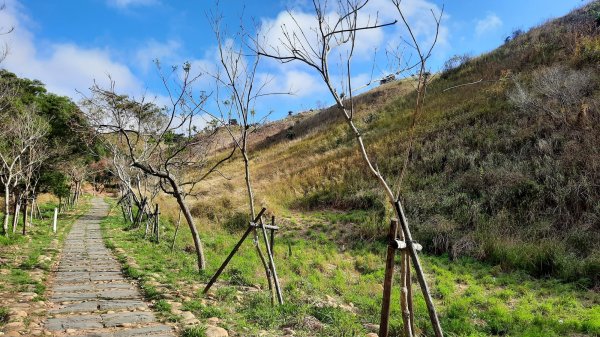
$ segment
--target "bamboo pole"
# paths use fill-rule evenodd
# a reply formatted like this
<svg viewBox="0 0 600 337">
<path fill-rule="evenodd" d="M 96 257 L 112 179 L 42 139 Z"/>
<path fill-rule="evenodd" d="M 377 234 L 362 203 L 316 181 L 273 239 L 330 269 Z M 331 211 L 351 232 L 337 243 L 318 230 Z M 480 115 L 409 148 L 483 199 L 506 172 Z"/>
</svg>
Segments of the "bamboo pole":
<svg viewBox="0 0 600 337">
<path fill-rule="evenodd" d="M 422 267 L 412 240 L 412 236 L 402 207 L 399 201 L 395 201 L 395 208 L 398 215 L 409 253 L 414 266 L 418 281 L 420 285 L 427 307 L 430 318 L 436 337 L 443 337 L 443 334 L 440 322 L 428 287 Z"/>
<path fill-rule="evenodd" d="M 23 220 L 22 235 L 26 235 L 27 231 L 26 229 L 27 225 L 28 215 L 28 205 L 27 198 L 25 198 L 23 206 Z"/>
<path fill-rule="evenodd" d="M 396 239 L 398 225 L 398 221 L 396 219 L 392 219 L 390 225 L 388 236 L 388 246 L 386 256 L 385 272 L 383 290 L 381 314 L 380 318 L 379 337 L 387 337 L 389 332 L 389 318 L 390 314 L 391 292 L 393 280 L 394 263 L 396 248 L 393 246 Z"/>
<path fill-rule="evenodd" d="M 275 216 L 273 215 L 271 219 L 270 237 L 270 248 L 272 252 L 274 249 L 274 234 L 276 226 L 275 225 Z"/>
<path fill-rule="evenodd" d="M 401 288 L 400 305 L 402 314 L 403 326 L 405 337 L 412 337 L 414 329 L 412 320 L 411 319 L 412 314 L 411 309 L 409 305 L 409 301 L 412 302 L 411 297 L 409 290 L 411 286 L 409 258 L 408 253 L 406 249 L 403 249 L 401 255 L 401 272 L 400 270 L 401 278 L 400 284 Z"/>
<path fill-rule="evenodd" d="M 269 266 L 271 270 L 272 275 L 276 293 L 279 304 L 283 304 L 283 298 L 278 278 L 272 252 L 269 242 L 265 226 L 261 224 L 263 224 L 262 218 L 260 218 L 262 232 L 269 260 Z"/>
<path fill-rule="evenodd" d="M 160 235 L 159 230 L 160 232 L 159 224 L 160 224 L 159 220 L 160 212 L 159 204 L 157 202 L 155 210 L 155 220 L 154 218 L 155 224 L 155 228 L 156 242 L 159 243 L 160 241 Z"/>
</svg>

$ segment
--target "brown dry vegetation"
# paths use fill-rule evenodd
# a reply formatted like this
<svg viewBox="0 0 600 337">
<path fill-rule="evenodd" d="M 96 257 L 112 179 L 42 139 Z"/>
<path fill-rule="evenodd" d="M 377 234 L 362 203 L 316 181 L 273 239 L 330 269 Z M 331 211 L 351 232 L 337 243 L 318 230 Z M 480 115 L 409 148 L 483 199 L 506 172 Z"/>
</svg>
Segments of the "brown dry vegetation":
<svg viewBox="0 0 600 337">
<path fill-rule="evenodd" d="M 417 237 L 429 252 L 457 257 L 467 255 L 498 264 L 507 270 L 523 269 L 537 276 L 553 276 L 569 280 L 578 280 L 588 286 L 598 285 L 600 272 L 600 218 L 600 152 L 598 69 L 600 64 L 599 3 L 594 2 L 564 17 L 546 23 L 514 38 L 496 50 L 473 59 L 457 68 L 436 75 L 430 85 L 424 114 L 418 122 L 416 144 L 410 155 L 411 161 L 403 189 L 403 198 Z M 251 136 L 251 169 L 259 206 L 264 206 L 290 228 L 311 228 L 310 211 L 325 210 L 335 214 L 349 214 L 338 225 L 337 238 L 350 244 L 363 240 L 381 239 L 391 212 L 362 165 L 349 133 L 333 108 L 299 114 L 264 126 Z M 387 84 L 357 97 L 359 125 L 383 175 L 396 178 L 401 170 L 414 98 L 413 82 L 405 80 Z M 194 202 L 193 213 L 210 226 L 222 225 L 240 218 L 246 210 L 242 171 L 235 157 L 220 170 L 225 178 L 215 175 L 200 190 L 202 197 Z M 562 96 L 549 97 L 552 91 L 560 93 L 577 85 L 582 86 L 567 103 Z M 511 99 L 519 86 L 528 93 L 532 106 Z M 561 78 L 569 75 L 576 82 L 551 81 L 543 75 L 557 70 Z M 535 91 L 540 82 L 548 84 L 550 91 Z M 481 83 L 445 90 L 451 87 L 481 79 Z"/>
</svg>

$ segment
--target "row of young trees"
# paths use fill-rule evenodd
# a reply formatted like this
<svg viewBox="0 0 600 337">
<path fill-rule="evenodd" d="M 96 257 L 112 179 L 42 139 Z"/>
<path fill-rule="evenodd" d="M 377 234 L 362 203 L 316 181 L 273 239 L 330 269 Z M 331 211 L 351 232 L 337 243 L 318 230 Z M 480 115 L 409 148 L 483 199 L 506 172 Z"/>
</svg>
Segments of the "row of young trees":
<svg viewBox="0 0 600 337">
<path fill-rule="evenodd" d="M 89 95 L 81 102 L 84 112 L 111 158 L 113 175 L 119 179 L 124 216 L 137 226 L 145 213 L 150 216 L 154 198 L 160 192 L 174 196 L 192 234 L 196 250 L 198 269 L 203 270 L 206 266 L 206 259 L 199 233 L 185 198 L 194 195 L 195 187 L 211 174 L 219 174 L 219 166 L 238 153 L 240 166 L 244 172 L 248 201 L 249 221 L 256 216 L 255 197 L 252 185 L 248 138 L 266 114 L 256 114 L 256 103 L 262 97 L 281 93 L 266 92 L 267 83 L 261 81 L 257 71 L 262 58 L 274 59 L 282 63 L 299 62 L 307 66 L 318 74 L 329 91 L 339 114 L 343 117 L 355 139 L 364 164 L 381 187 L 401 225 L 401 237 L 406 243 L 407 254 L 403 260 L 404 282 L 401 286 L 405 296 L 410 286 L 409 257 L 414 267 L 427 304 L 436 335 L 441 336 L 442 332 L 402 206 L 400 189 L 403 173 L 396 178 L 383 176 L 370 154 L 355 120 L 354 88 L 352 81 L 353 57 L 358 35 L 363 32 L 403 23 L 406 34 L 404 42 L 411 51 L 410 58 L 396 50 L 390 54 L 396 56 L 397 74 L 409 73 L 417 78 L 415 90 L 417 94 L 404 167 L 398 171 L 405 172 L 413 140 L 412 133 L 422 112 L 429 75 L 427 63 L 436 41 L 440 26 L 441 14 L 432 12 L 435 38 L 426 48 L 422 46 L 406 18 L 399 0 L 390 0 L 399 15 L 397 20 L 382 22 L 364 13 L 369 0 L 343 0 L 329 6 L 324 2 L 313 0 L 314 24 L 309 27 L 301 25 L 292 11 L 288 12 L 294 25 L 277 27 L 282 37 L 279 41 L 266 41 L 259 26 L 251 33 L 243 28 L 230 35 L 222 24 L 222 17 L 218 11 L 209 16 L 218 46 L 218 62 L 213 71 L 196 74 L 189 63 L 165 73 L 157 61 L 157 66 L 170 101 L 163 108 L 143 97 L 138 99 L 117 93 L 113 81 L 107 89 L 94 84 Z M 195 87 L 202 75 L 214 81 L 211 96 Z M 255 247 L 270 283 L 272 272 L 262 252 L 255 230 Z M 195 127 L 206 115 L 217 128 L 200 131 Z M 216 134 L 229 136 L 230 149 L 224 149 L 216 145 Z M 405 317 L 406 334 L 411 337 L 412 315 Z M 403 312 L 413 311 L 404 295 Z M 237 117 L 239 125 L 230 125 L 231 116 Z"/>
<path fill-rule="evenodd" d="M 85 119 L 78 107 L 68 98 L 48 93 L 41 82 L 34 80 L 22 79 L 5 70 L 0 70 L 0 188 L 3 192 L 4 203 L 3 207 L 2 234 L 8 236 L 10 231 L 12 213 L 12 233 L 16 232 L 19 213 L 23 214 L 23 235 L 26 231 L 28 214 L 34 214 L 38 209 L 36 202 L 37 195 L 42 192 L 51 192 L 60 198 L 61 208 L 76 202 L 81 193 L 82 184 L 90 167 L 85 163 L 93 160 L 80 145 L 85 134 Z"/>
</svg>

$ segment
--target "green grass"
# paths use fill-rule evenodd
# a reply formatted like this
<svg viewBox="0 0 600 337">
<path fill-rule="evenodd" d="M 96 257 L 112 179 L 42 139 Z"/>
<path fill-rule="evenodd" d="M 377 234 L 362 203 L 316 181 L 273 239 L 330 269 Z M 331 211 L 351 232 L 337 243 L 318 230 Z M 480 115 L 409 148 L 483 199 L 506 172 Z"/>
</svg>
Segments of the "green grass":
<svg viewBox="0 0 600 337">
<path fill-rule="evenodd" d="M 8 322 L 9 318 L 9 309 L 5 307 L 0 307 L 0 327 Z"/>
<path fill-rule="evenodd" d="M 205 283 L 220 264 L 238 239 L 228 230 L 214 230 L 202 236 L 207 254 L 208 271 L 201 273 L 196 271 L 194 255 L 179 249 L 170 254 L 170 241 L 174 232 L 170 225 L 165 226 L 163 240 L 159 245 L 143 240 L 141 233 L 123 230 L 124 225 L 117 212 L 101 224 L 116 247 L 123 248 L 139 265 L 139 277 L 143 280 L 151 274 L 165 286 L 191 298 L 183 304 L 182 309 L 191 311 L 199 318 L 219 317 L 228 329 L 252 335 L 264 330 L 275 336 L 280 335 L 282 327 L 291 327 L 301 336 L 362 336 L 367 332 L 364 327 L 365 323 L 378 324 L 385 246 L 378 240 L 369 245 L 348 247 L 342 252 L 333 239 L 323 236 L 317 245 L 311 238 L 295 238 L 284 235 L 276 241 L 275 253 L 278 270 L 284 291 L 285 305 L 272 308 L 262 270 L 250 240 L 245 243 L 222 275 L 220 281 L 211 291 L 215 300 L 203 304 L 204 297 L 199 290 L 191 290 L 194 285 Z M 523 271 L 505 272 L 501 267 L 485 264 L 472 259 L 462 258 L 452 261 L 446 256 L 426 256 L 422 257 L 444 329 L 449 336 L 482 336 L 499 335 L 522 336 L 562 336 L 573 334 L 592 336 L 599 334 L 600 300 L 599 293 L 583 289 L 576 284 L 536 278 Z M 415 286 L 415 301 L 418 332 L 432 334 L 423 299 Z M 393 289 L 391 326 L 392 336 L 400 336 L 402 328 L 400 311 L 396 304 L 399 300 L 398 288 Z M 303 213 L 304 220 L 318 222 L 333 215 L 319 213 Z M 304 323 L 308 316 L 318 319 L 323 326 L 321 330 L 312 331 Z M 181 231 L 176 247 L 184 247 L 192 242 L 187 231 Z M 241 287 L 260 285 L 260 290 L 238 292 Z M 292 248 L 293 256 L 289 257 L 288 244 Z"/>
<path fill-rule="evenodd" d="M 75 220 L 89 209 L 89 197 L 85 196 L 77 209 L 59 215 L 59 222 L 57 234 L 52 233 L 52 218 L 55 205 L 51 203 L 40 205 L 44 220 L 34 219 L 32 226 L 28 227 L 27 235 L 23 236 L 19 230 L 16 234 L 10 233 L 8 237 L 0 236 L 0 258 L 9 262 L 0 266 L 3 275 L 0 279 L 0 289 L 10 293 L 25 292 L 33 292 L 38 295 L 34 300 L 43 302 L 46 288 L 44 283 L 46 276 L 50 269 L 51 263 L 57 256 L 59 246 L 66 236 Z M 32 278 L 30 272 L 42 271 L 43 275 L 41 279 L 36 280 Z M 39 259 L 42 255 L 51 258 L 48 262 Z M 56 245 L 52 243 L 56 240 Z"/>
<path fill-rule="evenodd" d="M 183 337 L 205 337 L 206 335 L 206 327 L 201 326 L 197 326 L 195 327 L 189 327 L 184 329 L 181 335 Z"/>
</svg>

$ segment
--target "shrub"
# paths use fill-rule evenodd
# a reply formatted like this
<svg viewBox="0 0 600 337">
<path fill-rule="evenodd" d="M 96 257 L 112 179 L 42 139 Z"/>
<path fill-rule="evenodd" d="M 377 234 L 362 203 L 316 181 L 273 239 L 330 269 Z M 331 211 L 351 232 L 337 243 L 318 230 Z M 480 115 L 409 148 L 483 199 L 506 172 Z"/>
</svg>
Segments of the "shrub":
<svg viewBox="0 0 600 337">
<path fill-rule="evenodd" d="M 233 285 L 244 286 L 248 286 L 252 285 L 252 283 L 250 279 L 246 277 L 244 272 L 239 269 L 235 268 L 231 268 L 227 273 L 229 275 L 230 279 L 230 283 Z"/>
<path fill-rule="evenodd" d="M 467 54 L 462 54 L 464 55 L 455 55 L 451 57 L 446 61 L 445 62 L 443 66 L 443 72 L 446 73 L 452 70 L 456 69 L 460 67 L 471 60 L 471 56 Z"/>
<path fill-rule="evenodd" d="M 573 70 L 561 65 L 556 65 L 538 70 L 533 73 L 531 83 L 528 89 L 526 85 L 518 81 L 515 82 L 515 88 L 509 93 L 508 97 L 511 103 L 525 113 L 530 114 L 547 114 L 554 118 L 558 118 L 567 121 L 574 118 L 568 113 L 579 112 L 582 104 L 585 102 L 585 98 L 591 94 L 595 86 L 594 72 L 587 70 Z"/>
<path fill-rule="evenodd" d="M 233 233 L 247 229 L 250 220 L 247 214 L 242 212 L 235 212 L 227 218 L 223 224 L 223 227 L 227 230 Z"/>
</svg>

